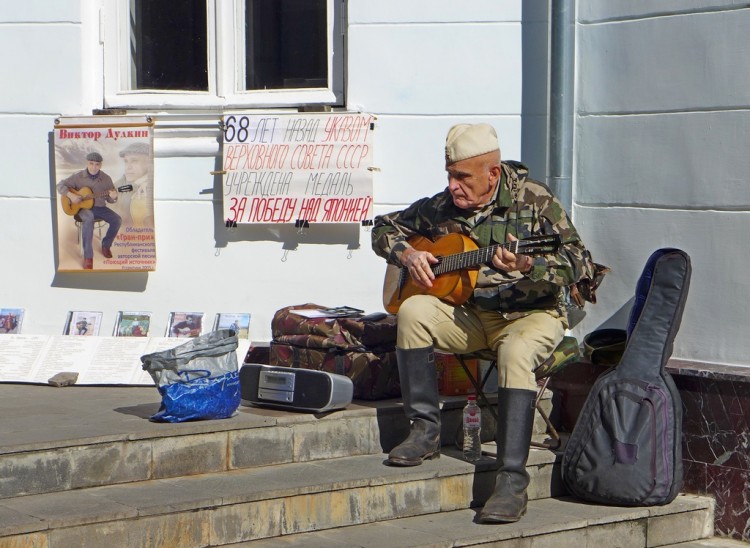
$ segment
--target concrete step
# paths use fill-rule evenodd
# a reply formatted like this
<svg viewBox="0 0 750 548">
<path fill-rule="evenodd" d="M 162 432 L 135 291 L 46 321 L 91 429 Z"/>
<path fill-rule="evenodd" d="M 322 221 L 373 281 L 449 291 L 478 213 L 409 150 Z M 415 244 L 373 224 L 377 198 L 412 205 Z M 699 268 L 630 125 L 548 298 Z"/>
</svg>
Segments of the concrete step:
<svg viewBox="0 0 750 548">
<path fill-rule="evenodd" d="M 465 462 L 449 449 L 441 457 L 407 469 L 383 465 L 384 455 L 365 455 L 259 467 L 215 473 L 86 488 L 63 492 L 13 497 L 0 500 L 0 546 L 212 546 L 280 537 L 315 531 L 342 536 L 337 530 L 360 534 L 352 526 L 395 520 L 393 538 L 389 532 L 388 546 L 416 527 L 401 518 L 430 515 L 435 524 L 430 540 L 437 534 L 448 540 L 472 530 L 476 540 L 498 535 L 506 540 L 529 536 L 560 534 L 562 539 L 595 538 L 598 531 L 620 535 L 663 535 L 671 542 L 692 540 L 711 536 L 713 501 L 702 497 L 683 496 L 667 507 L 632 509 L 598 507 L 566 499 L 549 499 L 555 481 L 549 464 L 535 471 L 528 494 L 535 500 L 527 517 L 518 525 L 476 529 L 470 508 L 483 504 L 492 489 L 494 475 L 492 459 L 484 458 L 476 466 Z M 533 451 L 536 460 L 549 451 Z"/>
<path fill-rule="evenodd" d="M 0 416 L 0 498 L 57 492 L 67 490 L 235 470 L 290 463 L 298 463 L 360 455 L 373 455 L 385 453 L 407 436 L 409 426 L 399 400 L 351 403 L 346 409 L 325 414 L 300 413 L 241 406 L 236 416 L 226 420 L 200 421 L 177 424 L 155 423 L 147 419 L 160 408 L 157 389 L 126 387 L 79 387 L 61 388 L 27 385 L 0 385 L 0 407 L 9 410 Z M 460 434 L 461 413 L 465 397 L 443 397 L 442 402 L 442 440 L 445 445 L 452 445 Z M 494 435 L 495 425 L 489 413 L 483 413 L 483 439 L 488 442 Z M 539 418 L 538 433 L 543 438 L 544 425 Z"/>
<path fill-rule="evenodd" d="M 700 538 L 711 534 L 706 499 L 690 496 L 681 496 L 668 506 L 637 510 L 586 505 L 570 499 L 548 499 L 530 502 L 526 516 L 516 524 L 488 525 L 475 523 L 478 510 L 469 509 L 419 516 L 316 532 L 298 534 L 235 544 L 234 547 L 269 547 L 335 548 L 339 547 L 380 548 L 417 547 L 492 546 L 512 548 L 552 546 L 561 547 L 606 547 L 631 548 L 666 546 L 689 548 L 714 548 L 746 546 L 738 541 L 715 538 Z M 685 537 L 697 540 L 682 541 Z"/>
<path fill-rule="evenodd" d="M 710 537 L 712 538 L 702 539 L 684 542 L 668 545 L 672 548 L 747 548 L 749 543 L 723 537 Z"/>
<path fill-rule="evenodd" d="M 233 547 L 277 547 L 328 548 L 347 547 L 372 548 L 481 546 L 516 548 L 556 546 L 554 547 L 635 548 L 666 546 L 703 546 L 702 542 L 713 542 L 715 539 L 697 540 L 710 537 L 712 530 L 711 500 L 684 494 L 668 506 L 633 509 L 589 505 L 567 498 L 537 500 L 529 503 L 527 514 L 517 523 L 494 525 L 476 523 L 478 509 L 466 509 L 397 519 L 347 527 L 291 535 L 234 544 Z M 704 544 L 719 547 L 723 544 Z"/>
<path fill-rule="evenodd" d="M 139 481 L 208 473 L 295 462 L 303 462 L 347 456 L 380 453 L 408 428 L 400 405 L 394 401 L 353 404 L 346 410 L 326 414 L 294 413 L 241 406 L 236 416 L 226 420 L 198 421 L 178 424 L 154 423 L 147 419 L 160 408 L 157 389 L 110 387 L 72 387 L 68 389 L 23 385 L 0 385 L 0 406 L 8 408 L 9 413 L 0 415 L 0 498 Z M 446 413 L 448 422 L 456 421 L 459 411 L 448 406 Z"/>
</svg>

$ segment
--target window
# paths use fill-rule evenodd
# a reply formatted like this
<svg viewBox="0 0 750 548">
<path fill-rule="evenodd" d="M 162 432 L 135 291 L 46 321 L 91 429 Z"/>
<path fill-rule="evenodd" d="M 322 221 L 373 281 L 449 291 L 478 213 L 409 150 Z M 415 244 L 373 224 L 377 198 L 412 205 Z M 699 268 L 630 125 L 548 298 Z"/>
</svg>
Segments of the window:
<svg viewBox="0 0 750 548">
<path fill-rule="evenodd" d="M 168 2 L 149 0 L 118 0 L 104 4 L 105 106 L 139 108 L 264 107 L 316 104 L 343 105 L 343 24 L 344 0 L 172 0 Z"/>
</svg>

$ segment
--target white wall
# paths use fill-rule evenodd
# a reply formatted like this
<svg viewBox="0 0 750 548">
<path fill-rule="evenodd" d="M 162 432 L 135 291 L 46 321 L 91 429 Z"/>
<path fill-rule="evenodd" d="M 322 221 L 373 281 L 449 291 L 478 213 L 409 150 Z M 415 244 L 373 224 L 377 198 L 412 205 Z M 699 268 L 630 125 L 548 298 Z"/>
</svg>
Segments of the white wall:
<svg viewBox="0 0 750 548">
<path fill-rule="evenodd" d="M 596 259 L 614 268 L 576 335 L 604 325 L 623 325 L 629 309 L 635 283 L 650 252 L 665 245 L 683 248 L 693 257 L 693 286 L 674 352 L 676 358 L 747 365 L 742 336 L 749 319 L 745 300 L 749 287 L 743 228 L 748 227 L 748 162 L 750 45 L 742 31 L 750 25 L 750 11 L 731 2 L 666 1 L 578 1 L 576 138 L 573 217 Z M 0 156 L 4 177 L 0 184 L 0 214 L 5 226 L 1 240 L 0 307 L 25 307 L 24 333 L 60 334 L 68 309 L 93 309 L 105 312 L 104 333 L 110 333 L 116 312 L 124 308 L 154 312 L 154 334 L 162 334 L 170 310 L 204 311 L 211 322 L 216 312 L 252 312 L 251 339 L 270 340 L 270 319 L 276 308 L 304 302 L 354 306 L 378 311 L 384 263 L 371 252 L 369 231 L 355 225 L 315 225 L 300 235 L 292 226 L 244 226 L 227 232 L 221 219 L 220 181 L 209 173 L 217 167 L 217 130 L 176 134 L 162 128 L 171 115 L 157 113 L 155 177 L 158 268 L 152 273 L 55 273 L 52 130 L 55 117 L 85 115 L 102 106 L 101 50 L 98 41 L 96 3 L 92 0 L 35 1 L 7 5 L 0 14 L 0 48 L 4 85 L 0 100 Z M 376 214 L 394 210 L 444 186 L 443 145 L 446 129 L 458 121 L 489 121 L 498 128 L 504 157 L 529 162 L 534 176 L 544 179 L 546 159 L 547 2 L 422 0 L 410 2 L 351 0 L 348 8 L 347 108 L 375 113 L 378 119 L 374 138 Z"/>
<path fill-rule="evenodd" d="M 4 267 L 0 271 L 0 307 L 25 307 L 24 333 L 60 334 L 68 310 L 102 310 L 105 316 L 102 334 L 110 334 L 117 310 L 149 310 L 154 313 L 153 334 L 162 335 L 170 310 L 203 311 L 211 322 L 216 312 L 252 312 L 251 339 L 258 341 L 269 340 L 272 313 L 283 306 L 308 302 L 381 310 L 380 294 L 384 264 L 370 249 L 370 232 L 356 225 L 314 225 L 300 235 L 293 226 L 243 226 L 228 232 L 222 224 L 220 182 L 209 172 L 217 168 L 218 146 L 211 136 L 174 138 L 162 125 L 170 115 L 157 115 L 155 174 L 157 271 L 149 273 L 55 273 L 54 174 L 51 133 L 56 116 L 86 115 L 102 107 L 101 54 L 97 30 L 97 10 L 94 0 L 35 1 L 6 5 L 0 13 L 0 47 L 7 54 L 0 57 L 4 86 L 0 99 L 0 154 L 5 178 L 0 183 L 0 215 L 5 227 L 0 244 Z M 354 0 L 349 1 L 347 107 L 374 113 L 378 118 L 374 139 L 376 173 L 374 188 L 377 214 L 396 209 L 420 197 L 439 191 L 444 186 L 443 146 L 446 130 L 456 121 L 489 122 L 497 126 L 505 158 L 521 159 L 522 133 L 539 133 L 544 124 L 544 107 L 524 96 L 522 42 L 522 2 L 518 0 L 479 0 L 465 6 L 450 0 L 426 0 L 409 2 Z M 528 52 L 546 52 L 543 11 L 535 19 L 540 44 L 528 47 Z M 525 145 L 524 155 L 540 165 L 545 143 L 536 148 Z M 523 108 L 535 116 L 533 124 L 524 128 Z M 539 66 L 529 72 L 540 78 Z"/>
<path fill-rule="evenodd" d="M 750 45 L 745 32 L 750 26 L 750 10 L 735 2 L 667 1 L 662 2 L 590 0 L 579 2 L 577 33 L 577 105 L 574 214 L 577 226 L 599 260 L 614 268 L 601 289 L 601 303 L 592 309 L 579 331 L 583 333 L 600 325 L 624 325 L 637 279 L 650 253 L 661 247 L 680 247 L 692 257 L 693 277 L 681 329 L 675 342 L 674 357 L 692 360 L 748 365 L 744 336 L 750 319 L 747 303 L 750 282 L 745 274 L 750 267 L 745 231 L 750 224 L 749 142 L 750 128 Z"/>
</svg>

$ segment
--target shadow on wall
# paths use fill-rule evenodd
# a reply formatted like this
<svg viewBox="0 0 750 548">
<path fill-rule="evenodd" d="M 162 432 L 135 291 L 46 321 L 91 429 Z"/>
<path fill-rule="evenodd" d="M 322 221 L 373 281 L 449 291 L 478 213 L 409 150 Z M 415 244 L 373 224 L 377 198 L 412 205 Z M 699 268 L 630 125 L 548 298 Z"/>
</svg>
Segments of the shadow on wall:
<svg viewBox="0 0 750 548">
<path fill-rule="evenodd" d="M 632 297 L 626 302 L 605 321 L 597 329 L 626 329 L 635 298 L 636 297 Z"/>
</svg>

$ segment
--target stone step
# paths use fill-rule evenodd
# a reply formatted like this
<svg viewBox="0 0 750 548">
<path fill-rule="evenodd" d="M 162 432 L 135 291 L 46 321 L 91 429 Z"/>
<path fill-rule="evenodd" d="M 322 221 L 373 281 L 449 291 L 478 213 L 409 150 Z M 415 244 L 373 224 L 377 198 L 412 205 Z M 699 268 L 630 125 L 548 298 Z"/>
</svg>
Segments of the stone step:
<svg viewBox="0 0 750 548">
<path fill-rule="evenodd" d="M 735 546 L 732 541 L 709 538 L 712 533 L 712 500 L 684 494 L 668 505 L 649 508 L 636 508 L 606 507 L 587 504 L 568 498 L 536 500 L 529 503 L 527 514 L 517 523 L 494 525 L 476 523 L 478 509 L 467 509 L 416 516 L 372 523 L 234 544 L 234 547 L 269 547 L 335 548 L 339 547 L 380 548 L 418 547 L 491 546 L 511 548 L 552 546 L 561 547 L 602 547 L 634 548 L 664 546 L 699 547 Z"/>
<path fill-rule="evenodd" d="M 668 545 L 672 548 L 747 548 L 748 544 L 749 543 L 724 537 L 719 537 L 715 536 L 715 537 L 684 542 Z"/>
<path fill-rule="evenodd" d="M 407 436 L 409 426 L 399 400 L 351 403 L 346 409 L 325 414 L 302 413 L 241 406 L 236 416 L 226 420 L 202 421 L 174 424 L 149 422 L 148 418 L 159 409 L 159 396 L 156 389 L 125 387 L 84 387 L 56 388 L 26 385 L 0 385 L 0 402 L 11 411 L 0 417 L 0 487 L 0 499 L 11 497 L 175 477 L 212 473 L 288 463 L 297 463 L 360 455 L 385 454 Z M 443 445 L 453 445 L 460 434 L 461 412 L 466 397 L 445 397 L 441 400 Z M 483 439 L 488 442 L 494 435 L 495 425 L 489 413 L 483 413 Z M 543 422 L 539 419 L 538 431 L 543 438 Z"/>
<path fill-rule="evenodd" d="M 685 546 L 714 540 L 698 540 L 710 534 L 710 501 L 690 496 L 680 496 L 671 505 L 648 509 L 626 509 L 587 505 L 568 498 L 533 501 L 529 503 L 528 512 L 521 521 L 512 524 L 492 525 L 475 523 L 478 510 L 472 509 L 411 517 L 336 529 L 298 534 L 236 544 L 232 546 L 255 547 L 346 547 L 379 548 L 385 545 L 390 548 L 409 547 L 495 546 L 512 548 L 537 546 L 580 547 L 632 547 L 673 546 L 676 539 L 682 547 L 683 539 L 690 539 Z M 718 547 L 724 544 L 705 544 Z"/>
<path fill-rule="evenodd" d="M 212 546 L 294 535 L 305 532 L 329 530 L 430 514 L 441 528 L 455 520 L 440 535 L 474 530 L 471 508 L 483 504 L 493 487 L 493 460 L 484 457 L 476 466 L 462 461 L 456 451 L 448 449 L 442 456 L 417 467 L 401 468 L 383 465 L 384 455 L 364 455 L 146 481 L 0 499 L 0 546 Z M 710 499 L 685 495 L 669 506 L 645 509 L 602 508 L 568 499 L 549 499 L 555 481 L 549 465 L 547 475 L 535 471 L 528 494 L 534 500 L 529 515 L 518 525 L 477 529 L 477 539 L 499 534 L 517 538 L 521 535 L 544 535 L 561 532 L 563 539 L 614 532 L 619 535 L 669 535 L 670 542 L 710 537 L 713 505 Z M 534 450 L 534 459 L 550 452 Z M 549 509 L 557 509 L 554 519 L 548 518 Z M 662 523 L 668 515 L 670 526 Z"/>
</svg>

